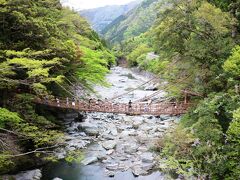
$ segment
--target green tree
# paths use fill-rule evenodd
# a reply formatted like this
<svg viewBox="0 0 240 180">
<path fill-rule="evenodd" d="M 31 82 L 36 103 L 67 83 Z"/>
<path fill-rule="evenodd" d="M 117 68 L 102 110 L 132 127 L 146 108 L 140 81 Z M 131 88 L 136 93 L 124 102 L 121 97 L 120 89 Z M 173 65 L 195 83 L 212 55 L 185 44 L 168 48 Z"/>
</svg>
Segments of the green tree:
<svg viewBox="0 0 240 180">
<path fill-rule="evenodd" d="M 239 161 L 240 153 L 240 115 L 240 109 L 238 109 L 234 112 L 233 117 L 233 119 L 227 132 L 227 139 L 229 144 L 227 146 L 227 159 L 228 174 L 226 177 L 226 179 L 236 179 L 240 177 L 240 165 Z"/>
<path fill-rule="evenodd" d="M 169 73 L 169 81 L 183 78 L 187 75 L 192 75 L 187 80 L 186 87 L 198 90 L 206 93 L 213 90 L 218 92 L 224 88 L 224 77 L 221 77 L 221 81 L 220 83 L 219 74 L 223 73 L 222 66 L 225 60 L 229 55 L 234 44 L 231 38 L 231 25 L 234 21 L 231 17 L 229 13 L 223 12 L 219 9 L 205 1 L 194 0 L 189 2 L 185 1 L 178 1 L 173 0 L 165 2 L 171 4 L 171 6 L 166 5 L 164 9 L 162 7 L 155 27 L 153 31 L 155 32 L 155 46 L 160 55 L 160 59 L 165 59 L 174 63 L 173 69 L 175 69 L 175 73 L 171 70 Z"/>
</svg>

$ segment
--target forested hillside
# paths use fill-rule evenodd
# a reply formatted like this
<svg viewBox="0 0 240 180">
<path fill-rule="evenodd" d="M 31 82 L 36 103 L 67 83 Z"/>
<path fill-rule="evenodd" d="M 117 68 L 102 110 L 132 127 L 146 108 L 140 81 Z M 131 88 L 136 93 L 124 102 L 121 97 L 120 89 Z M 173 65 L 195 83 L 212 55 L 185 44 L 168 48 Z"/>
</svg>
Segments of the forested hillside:
<svg viewBox="0 0 240 180">
<path fill-rule="evenodd" d="M 144 0 L 140 5 L 132 10 L 128 13 L 119 17 L 116 19 L 103 30 L 102 33 L 103 34 L 105 39 L 112 45 L 121 43 L 122 41 L 139 35 L 142 33 L 146 32 L 152 26 L 157 15 L 157 10 L 156 12 L 157 2 L 161 1 L 159 0 Z"/>
<path fill-rule="evenodd" d="M 93 28 L 95 30 L 100 33 L 101 33 L 103 29 L 107 26 L 114 20 L 120 16 L 125 14 L 138 5 L 141 1 L 139 0 L 138 1 L 134 1 L 129 3 L 130 4 L 122 5 L 112 5 L 98 8 L 86 10 L 79 11 L 79 13 L 89 21 Z"/>
<path fill-rule="evenodd" d="M 194 0 L 190 1 L 180 0 L 164 0 L 159 6 L 157 11 L 158 17 L 151 29 L 139 36 L 129 39 L 119 48 L 122 56 L 125 56 L 131 66 L 138 66 L 142 68 L 156 73 L 162 78 L 167 80 L 171 88 L 168 88 L 170 95 L 177 99 L 181 99 L 181 90 L 186 89 L 199 93 L 203 96 L 191 100 L 195 105 L 189 113 L 185 115 L 177 127 L 158 142 L 158 148 L 160 155 L 164 160 L 160 161 L 161 169 L 167 172 L 176 172 L 184 176 L 188 179 L 194 176 L 200 179 L 239 179 L 240 175 L 240 165 L 239 161 L 240 155 L 240 112 L 240 90 L 239 86 L 240 68 L 239 28 L 240 16 L 239 1 L 218 1 Z M 146 54 L 149 52 L 156 52 L 160 57 L 153 60 L 146 60 Z"/>
<path fill-rule="evenodd" d="M 71 90 L 69 81 L 79 83 L 86 87 L 91 88 L 92 84 L 104 83 L 104 78 L 109 66 L 114 63 L 115 59 L 98 36 L 90 27 L 86 21 L 76 13 L 66 8 L 63 8 L 58 0 L 50 0 L 46 1 L 38 0 L 33 1 L 19 0 L 1 0 L 0 5 L 0 104 L 0 173 L 5 173 L 22 167 L 22 163 L 30 166 L 35 163 L 25 155 L 41 158 L 50 158 L 45 151 L 45 147 L 56 147 L 63 142 L 62 133 L 59 128 L 54 122 L 54 117 L 43 113 L 46 117 L 38 115 L 35 110 L 41 113 L 41 109 L 36 109 L 33 103 L 34 98 L 38 97 L 52 99 L 56 96 L 68 97 Z"/>
</svg>

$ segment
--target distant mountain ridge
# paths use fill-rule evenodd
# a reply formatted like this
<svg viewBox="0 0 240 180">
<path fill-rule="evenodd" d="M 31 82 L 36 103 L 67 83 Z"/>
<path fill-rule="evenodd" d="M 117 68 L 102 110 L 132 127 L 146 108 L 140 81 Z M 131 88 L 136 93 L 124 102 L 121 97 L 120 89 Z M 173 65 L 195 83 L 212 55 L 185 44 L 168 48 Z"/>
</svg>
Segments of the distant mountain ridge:
<svg viewBox="0 0 240 180">
<path fill-rule="evenodd" d="M 100 33 L 101 35 L 101 31 L 113 21 L 120 16 L 127 13 L 131 10 L 138 6 L 142 1 L 143 0 L 139 0 L 131 2 L 129 4 L 123 5 L 111 5 L 103 7 L 86 10 L 83 10 L 79 11 L 80 15 L 81 15 L 87 19 L 92 26 L 94 30 Z"/>
<path fill-rule="evenodd" d="M 105 28 L 102 31 L 104 38 L 112 44 L 118 43 L 122 41 L 130 38 L 135 37 L 149 30 L 155 21 L 157 14 L 156 8 L 158 3 L 162 1 L 163 0 L 144 0 L 140 5 L 131 10 L 126 14 L 121 15 L 117 18 Z"/>
</svg>

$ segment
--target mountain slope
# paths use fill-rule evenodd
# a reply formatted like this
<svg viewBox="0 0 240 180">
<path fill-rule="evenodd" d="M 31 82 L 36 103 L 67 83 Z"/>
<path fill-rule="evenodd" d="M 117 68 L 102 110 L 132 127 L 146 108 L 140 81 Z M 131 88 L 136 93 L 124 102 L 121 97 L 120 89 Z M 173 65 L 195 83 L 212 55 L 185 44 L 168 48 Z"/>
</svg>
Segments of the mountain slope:
<svg viewBox="0 0 240 180">
<path fill-rule="evenodd" d="M 103 30 L 102 33 L 104 35 L 105 39 L 109 41 L 111 44 L 115 44 L 116 42 L 120 42 L 129 38 L 137 36 L 147 31 L 153 24 L 155 20 L 157 15 L 157 11 L 155 10 L 158 2 L 162 0 L 145 0 L 137 7 L 132 10 L 126 14 L 120 16 L 116 19 Z"/>
<path fill-rule="evenodd" d="M 124 5 L 114 5 L 97 8 L 86 10 L 79 11 L 79 13 L 89 21 L 95 31 L 100 32 L 115 19 L 120 16 L 127 13 L 128 12 L 137 6 L 141 1 L 139 0 L 138 1 L 134 1 L 128 4 Z"/>
</svg>

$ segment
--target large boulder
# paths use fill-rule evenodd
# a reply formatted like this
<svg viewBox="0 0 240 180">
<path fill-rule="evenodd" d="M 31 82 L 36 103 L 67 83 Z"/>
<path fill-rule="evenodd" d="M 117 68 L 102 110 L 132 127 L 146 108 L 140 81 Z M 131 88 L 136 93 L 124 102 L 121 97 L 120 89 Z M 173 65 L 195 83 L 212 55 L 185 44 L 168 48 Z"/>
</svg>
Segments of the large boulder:
<svg viewBox="0 0 240 180">
<path fill-rule="evenodd" d="M 154 159 L 153 154 L 149 152 L 146 152 L 142 154 L 141 157 L 143 163 L 153 163 Z"/>
<path fill-rule="evenodd" d="M 99 130 L 96 128 L 88 128 L 83 131 L 90 136 L 95 136 L 99 135 Z"/>
<path fill-rule="evenodd" d="M 64 180 L 62 179 L 57 177 L 52 180 Z"/>
<path fill-rule="evenodd" d="M 131 168 L 132 170 L 133 175 L 136 176 L 145 175 L 148 173 L 139 166 L 135 166 Z"/>
<path fill-rule="evenodd" d="M 84 159 L 81 163 L 84 165 L 88 165 L 98 161 L 98 158 L 96 157 L 88 157 Z"/>
<path fill-rule="evenodd" d="M 42 178 L 42 174 L 40 169 L 37 169 L 35 170 L 23 172 L 14 176 L 14 179 L 21 180 L 40 180 Z"/>
<path fill-rule="evenodd" d="M 142 165 L 142 169 L 146 171 L 152 170 L 154 168 L 155 164 L 153 163 L 143 163 Z"/>
<path fill-rule="evenodd" d="M 87 122 L 83 122 L 85 123 L 81 123 L 78 127 L 79 130 L 84 132 L 88 135 L 93 136 L 95 136 L 99 134 L 99 128 L 97 126 Z"/>
<path fill-rule="evenodd" d="M 117 142 L 113 140 L 108 140 L 110 141 L 106 141 L 102 143 L 102 146 L 107 150 L 114 149 L 116 147 L 117 143 Z"/>
</svg>

